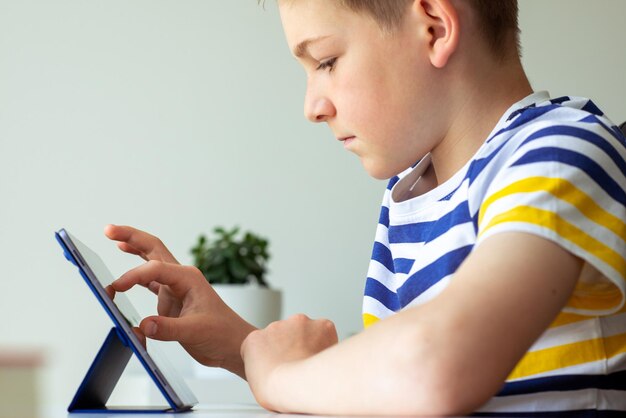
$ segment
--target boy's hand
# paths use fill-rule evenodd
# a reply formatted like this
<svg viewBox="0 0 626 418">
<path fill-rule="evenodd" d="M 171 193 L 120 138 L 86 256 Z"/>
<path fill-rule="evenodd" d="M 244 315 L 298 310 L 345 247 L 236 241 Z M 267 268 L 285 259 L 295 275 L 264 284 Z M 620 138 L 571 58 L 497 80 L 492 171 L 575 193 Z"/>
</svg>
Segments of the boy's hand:
<svg viewBox="0 0 626 418">
<path fill-rule="evenodd" d="M 213 367 L 222 367 L 245 378 L 245 374 L 240 352 L 242 342 L 255 328 L 240 317 L 224 303 L 196 267 L 180 265 L 161 241 L 156 237 L 131 227 L 108 225 L 105 229 L 105 233 L 110 239 L 119 241 L 118 246 L 121 250 L 142 257 L 146 263 L 124 274 L 109 287 L 114 291 L 123 292 L 137 285 L 146 287 L 158 296 L 158 316 L 145 317 L 140 324 L 140 331 L 149 338 L 166 341 L 178 341 L 187 351 L 193 357 L 202 364 Z"/>
<path fill-rule="evenodd" d="M 287 366 L 291 363 L 306 359 L 338 343 L 337 333 L 333 323 L 328 320 L 313 320 L 300 313 L 288 319 L 274 322 L 264 329 L 255 331 L 248 335 L 241 347 L 241 355 L 244 361 L 247 380 L 259 404 L 269 409 L 276 409 L 272 404 L 270 396 L 274 385 L 271 381 L 276 378 L 276 373 L 281 366 Z"/>
</svg>

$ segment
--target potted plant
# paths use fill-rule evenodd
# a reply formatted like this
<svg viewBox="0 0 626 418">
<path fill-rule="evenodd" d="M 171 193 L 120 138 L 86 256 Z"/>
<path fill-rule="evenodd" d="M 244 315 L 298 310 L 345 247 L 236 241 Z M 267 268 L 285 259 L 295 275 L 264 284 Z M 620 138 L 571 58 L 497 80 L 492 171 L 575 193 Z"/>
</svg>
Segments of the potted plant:
<svg viewBox="0 0 626 418">
<path fill-rule="evenodd" d="M 279 319 L 281 314 L 281 293 L 277 290 L 270 289 L 265 279 L 267 271 L 267 263 L 270 257 L 268 250 L 269 241 L 251 232 L 241 234 L 238 226 L 228 230 L 221 227 L 217 227 L 213 230 L 215 237 L 210 239 L 204 235 L 200 235 L 195 246 L 191 250 L 195 266 L 203 273 L 205 277 L 224 301 L 243 318 L 257 327 L 265 327 L 270 323 Z"/>
</svg>

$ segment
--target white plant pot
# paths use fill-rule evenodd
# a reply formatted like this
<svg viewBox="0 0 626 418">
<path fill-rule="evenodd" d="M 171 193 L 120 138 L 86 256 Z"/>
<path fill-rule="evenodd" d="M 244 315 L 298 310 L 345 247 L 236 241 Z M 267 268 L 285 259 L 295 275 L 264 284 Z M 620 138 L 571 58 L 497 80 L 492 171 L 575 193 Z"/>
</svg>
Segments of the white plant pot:
<svg viewBox="0 0 626 418">
<path fill-rule="evenodd" d="M 272 322 L 279 320 L 281 316 L 282 304 L 282 295 L 281 291 L 253 285 L 219 285 L 217 284 L 212 286 L 228 306 L 229 306 L 244 319 L 258 328 L 264 328 Z"/>
</svg>

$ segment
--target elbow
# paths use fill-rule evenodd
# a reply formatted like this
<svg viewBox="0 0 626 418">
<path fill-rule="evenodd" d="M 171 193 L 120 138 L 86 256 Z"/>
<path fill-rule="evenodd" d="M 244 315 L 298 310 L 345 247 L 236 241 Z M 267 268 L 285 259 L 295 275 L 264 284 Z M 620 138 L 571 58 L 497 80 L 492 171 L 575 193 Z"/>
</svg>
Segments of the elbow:
<svg viewBox="0 0 626 418">
<path fill-rule="evenodd" d="M 424 412 L 428 415 L 437 416 L 466 416 L 472 414 L 491 399 L 495 392 L 479 386 L 474 381 L 459 379 L 459 375 L 442 373 L 438 378 L 433 378 L 429 383 L 423 384 L 423 393 L 426 398 L 425 408 Z M 415 409 L 422 409 L 422 405 L 415 405 Z"/>
<path fill-rule="evenodd" d="M 450 350 L 435 351 L 425 356 L 410 350 L 405 350 L 395 359 L 400 359 L 394 367 L 397 372 L 396 376 L 392 378 L 396 383 L 394 392 L 401 395 L 402 399 L 398 399 L 397 405 L 403 405 L 401 411 L 396 411 L 399 415 L 460 416 L 468 415 L 474 412 L 491 399 L 502 386 L 504 378 L 497 376 L 490 376 L 481 369 L 480 364 L 484 364 L 484 360 L 480 362 L 465 357 L 461 349 L 457 355 L 450 355 Z"/>
</svg>

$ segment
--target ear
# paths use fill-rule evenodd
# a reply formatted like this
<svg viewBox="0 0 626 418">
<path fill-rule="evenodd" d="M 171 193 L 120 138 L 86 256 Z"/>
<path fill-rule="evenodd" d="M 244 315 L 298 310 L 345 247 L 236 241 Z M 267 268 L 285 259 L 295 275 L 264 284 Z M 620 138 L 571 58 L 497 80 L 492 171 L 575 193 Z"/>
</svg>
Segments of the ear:
<svg viewBox="0 0 626 418">
<path fill-rule="evenodd" d="M 458 46 L 460 28 L 457 10 L 450 0 L 416 0 L 413 5 L 420 10 L 416 10 L 421 16 L 427 32 L 426 36 L 429 41 L 429 57 L 432 65 L 438 68 L 443 68 L 456 50 Z"/>
</svg>

